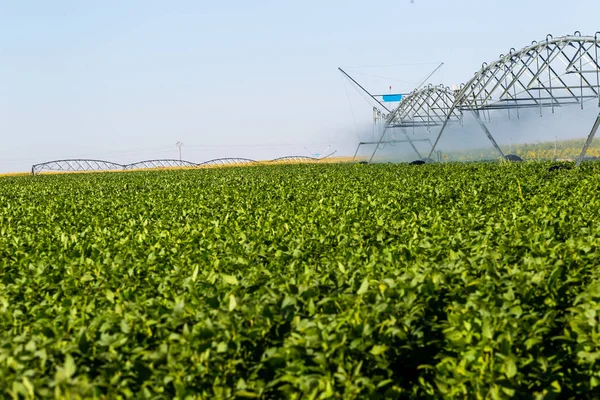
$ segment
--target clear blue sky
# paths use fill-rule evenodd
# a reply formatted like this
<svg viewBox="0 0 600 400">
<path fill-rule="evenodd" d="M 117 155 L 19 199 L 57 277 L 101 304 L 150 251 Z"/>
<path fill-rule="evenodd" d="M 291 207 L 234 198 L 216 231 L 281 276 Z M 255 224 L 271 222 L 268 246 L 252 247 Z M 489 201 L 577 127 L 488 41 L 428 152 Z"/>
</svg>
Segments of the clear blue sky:
<svg viewBox="0 0 600 400">
<path fill-rule="evenodd" d="M 512 47 L 520 48 L 551 33 L 558 37 L 579 30 L 585 35 L 600 31 L 600 1 L 519 0 L 416 0 L 342 1 L 338 0 L 170 1 L 131 0 L 127 1 L 0 1 L 0 171 L 27 171 L 33 163 L 59 158 L 86 157 L 126 162 L 152 158 L 177 158 L 176 141 L 184 141 L 184 158 L 196 162 L 223 156 L 265 158 L 302 153 L 322 151 L 329 144 L 341 154 L 353 153 L 357 139 L 370 129 L 370 107 L 342 78 L 336 67 L 346 67 L 374 91 L 387 90 L 388 85 L 394 85 L 394 91 L 408 91 L 441 61 L 446 64 L 432 79 L 432 83 L 458 84 L 469 79 L 484 61 L 491 61 Z M 373 69 L 373 65 L 394 65 L 398 67 Z"/>
</svg>

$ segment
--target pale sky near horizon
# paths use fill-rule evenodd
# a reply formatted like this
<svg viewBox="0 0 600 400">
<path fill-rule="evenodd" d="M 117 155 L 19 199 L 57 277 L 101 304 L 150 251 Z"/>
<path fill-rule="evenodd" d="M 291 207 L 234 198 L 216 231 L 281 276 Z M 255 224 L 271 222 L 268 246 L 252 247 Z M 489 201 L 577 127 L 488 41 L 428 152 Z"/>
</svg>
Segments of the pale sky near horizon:
<svg viewBox="0 0 600 400">
<path fill-rule="evenodd" d="M 330 146 L 341 155 L 351 155 L 359 137 L 369 132 L 371 108 L 341 76 L 336 67 L 347 67 L 349 72 L 372 91 L 385 92 L 391 84 L 394 92 L 408 92 L 441 62 L 445 65 L 432 78 L 432 83 L 459 84 L 469 79 L 484 61 L 492 61 L 512 47 L 521 48 L 552 33 L 556 37 L 579 31 L 585 36 L 600 31 L 600 3 L 596 0 L 563 1 L 519 0 L 494 1 L 472 0 L 386 0 L 368 1 L 314 0 L 292 1 L 190 1 L 16 1 L 0 0 L 0 171 L 29 171 L 31 164 L 59 158 L 87 157 L 125 163 L 154 158 L 178 158 L 175 142 L 184 141 L 183 158 L 196 162 L 227 156 L 263 159 L 292 154 L 308 155 Z"/>
</svg>

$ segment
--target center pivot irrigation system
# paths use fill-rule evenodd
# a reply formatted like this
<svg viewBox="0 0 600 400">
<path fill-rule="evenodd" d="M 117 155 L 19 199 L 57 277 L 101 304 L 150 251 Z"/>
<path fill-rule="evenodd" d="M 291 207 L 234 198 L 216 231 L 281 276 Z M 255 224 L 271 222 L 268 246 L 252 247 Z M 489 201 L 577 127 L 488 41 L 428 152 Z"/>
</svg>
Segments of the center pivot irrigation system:
<svg viewBox="0 0 600 400">
<path fill-rule="evenodd" d="M 266 163 L 287 163 L 318 162 L 336 153 L 334 152 L 324 157 L 320 158 L 305 156 L 286 156 L 267 161 L 259 161 L 243 158 L 223 158 L 215 159 L 199 163 L 194 163 L 189 161 L 174 159 L 161 159 L 141 161 L 129 164 L 121 164 L 103 160 L 83 159 L 72 159 L 56 160 L 33 165 L 31 171 L 33 175 L 39 174 L 45 171 L 64 172 L 103 171 L 121 171 L 151 169 L 188 168 L 198 168 L 216 166 L 239 166 Z"/>
<path fill-rule="evenodd" d="M 471 80 L 456 89 L 440 86 L 419 86 L 407 95 L 403 95 L 399 105 L 392 112 L 342 70 L 339 70 L 376 101 L 383 110 L 375 110 L 385 119 L 379 141 L 359 142 L 354 158 L 363 145 L 376 145 L 369 159 L 371 163 L 382 144 L 402 142 L 409 143 L 420 160 L 431 161 L 439 141 L 448 125 L 457 122 L 462 124 L 465 114 L 472 115 L 499 155 L 505 159 L 512 159 L 503 153 L 486 123 L 490 118 L 490 112 L 510 117 L 511 113 L 520 119 L 520 110 L 537 109 L 542 117 L 545 109 L 554 114 L 555 109 L 568 106 L 580 106 L 583 110 L 585 102 L 594 101 L 600 108 L 600 31 L 593 36 L 582 36 L 578 31 L 572 35 L 555 38 L 550 34 L 541 42 L 534 41 L 528 46 L 518 51 L 514 48 L 491 63 L 484 63 Z M 424 158 L 414 145 L 415 139 L 411 139 L 407 132 L 409 128 L 413 130 L 420 128 L 432 129 L 439 128 L 439 132 L 431 145 L 428 155 Z M 600 116 L 599 112 L 575 165 L 581 165 L 587 150 L 600 126 Z M 397 129 L 401 131 L 405 140 L 390 139 L 389 133 Z"/>
</svg>

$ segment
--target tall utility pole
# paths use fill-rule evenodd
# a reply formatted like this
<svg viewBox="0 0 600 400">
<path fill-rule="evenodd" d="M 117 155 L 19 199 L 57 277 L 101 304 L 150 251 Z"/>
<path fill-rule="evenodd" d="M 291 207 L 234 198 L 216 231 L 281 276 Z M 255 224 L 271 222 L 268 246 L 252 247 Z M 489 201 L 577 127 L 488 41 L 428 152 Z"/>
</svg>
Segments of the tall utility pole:
<svg viewBox="0 0 600 400">
<path fill-rule="evenodd" d="M 176 144 L 177 148 L 178 146 L 179 152 L 179 160 L 182 161 L 182 150 L 183 142 L 179 141 Z"/>
</svg>

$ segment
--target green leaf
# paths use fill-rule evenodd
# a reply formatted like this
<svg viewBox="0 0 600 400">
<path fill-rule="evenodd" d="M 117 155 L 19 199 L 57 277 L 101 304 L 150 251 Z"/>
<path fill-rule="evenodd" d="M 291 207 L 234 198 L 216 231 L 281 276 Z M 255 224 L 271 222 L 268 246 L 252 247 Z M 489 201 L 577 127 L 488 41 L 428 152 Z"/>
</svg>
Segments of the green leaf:
<svg viewBox="0 0 600 400">
<path fill-rule="evenodd" d="M 376 356 L 380 355 L 387 351 L 388 347 L 389 346 L 383 345 L 374 345 L 371 350 L 370 353 Z"/>
<path fill-rule="evenodd" d="M 509 379 L 514 377 L 517 373 L 517 367 L 514 361 L 511 357 L 507 357 L 504 362 L 503 366 L 504 372 L 507 377 Z"/>
<path fill-rule="evenodd" d="M 366 294 L 369 288 L 369 282 L 368 278 L 364 278 L 357 293 L 359 295 L 361 295 Z"/>
<path fill-rule="evenodd" d="M 520 305 L 516 305 L 512 307 L 511 306 L 510 313 L 514 315 L 515 315 L 516 318 L 519 318 L 522 314 L 523 313 L 522 309 Z"/>
<path fill-rule="evenodd" d="M 232 275 L 223 274 L 221 275 L 224 282 L 230 285 L 235 285 L 237 286 L 239 284 L 237 279 L 236 277 Z"/>
<path fill-rule="evenodd" d="M 114 294 L 111 290 L 107 290 L 105 295 L 106 295 L 107 300 L 112 303 L 114 303 L 114 299 L 115 295 Z"/>
<path fill-rule="evenodd" d="M 174 307 L 174 311 L 173 309 L 174 314 L 179 316 L 183 315 L 185 304 L 184 300 L 182 298 Z"/>
<path fill-rule="evenodd" d="M 127 320 L 123 319 L 120 322 L 120 326 L 121 332 L 125 333 L 126 334 L 130 333 L 131 329 L 130 325 Z"/>
<path fill-rule="evenodd" d="M 290 296 L 286 296 L 282 303 L 281 308 L 282 309 L 289 307 L 296 304 L 296 300 L 294 297 Z"/>
<path fill-rule="evenodd" d="M 234 310 L 237 306 L 237 302 L 236 297 L 232 294 L 230 294 L 229 297 L 229 304 L 228 308 L 230 312 Z"/>
<path fill-rule="evenodd" d="M 223 342 L 220 342 L 217 346 L 217 350 L 216 348 L 217 353 L 223 353 L 227 352 L 228 348 L 228 347 L 227 343 Z"/>
<path fill-rule="evenodd" d="M 31 398 L 34 398 L 35 394 L 35 389 L 33 385 L 30 380 L 26 377 L 23 377 L 22 379 L 22 383 L 26 390 L 26 394 Z"/>
<path fill-rule="evenodd" d="M 237 397 L 246 398 L 260 398 L 260 395 L 256 393 L 251 392 L 246 390 L 240 390 L 235 392 L 235 396 Z"/>
<path fill-rule="evenodd" d="M 76 366 L 75 362 L 73 358 L 70 354 L 67 354 L 62 369 L 64 379 L 68 379 L 72 377 L 76 371 Z"/>
</svg>

